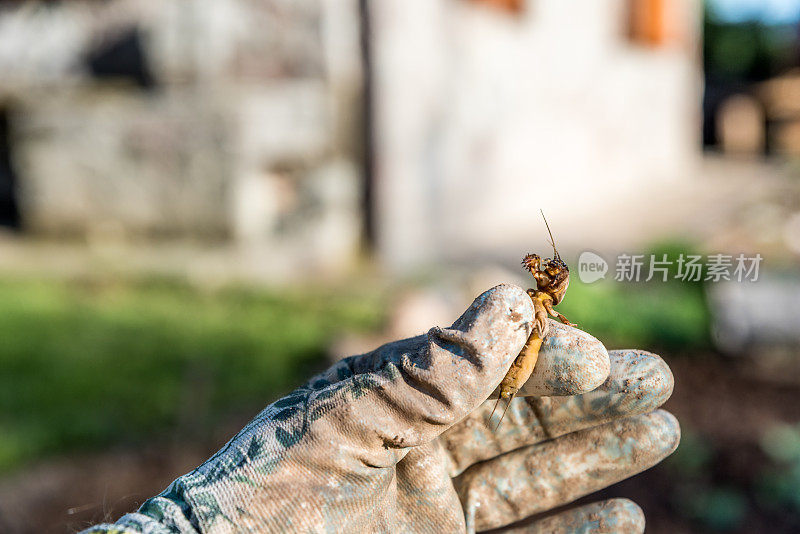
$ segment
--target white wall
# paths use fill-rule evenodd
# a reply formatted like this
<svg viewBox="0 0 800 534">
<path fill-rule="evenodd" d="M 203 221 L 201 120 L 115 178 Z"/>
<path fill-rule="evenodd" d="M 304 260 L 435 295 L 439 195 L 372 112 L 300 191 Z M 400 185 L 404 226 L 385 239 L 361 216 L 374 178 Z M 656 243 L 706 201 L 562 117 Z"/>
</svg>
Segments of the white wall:
<svg viewBox="0 0 800 534">
<path fill-rule="evenodd" d="M 655 50 L 631 44 L 625 34 L 626 17 L 621 0 L 530 0 L 526 12 L 518 18 L 461 0 L 385 0 L 373 2 L 377 140 L 378 241 L 382 258 L 391 265 L 414 265 L 452 256 L 517 249 L 540 231 L 539 207 L 562 218 L 585 214 L 604 202 L 624 197 L 649 181 L 680 183 L 694 163 L 699 151 L 697 119 L 701 94 L 697 47 L 699 7 L 691 0 L 681 4 L 687 34 L 682 43 Z"/>
</svg>

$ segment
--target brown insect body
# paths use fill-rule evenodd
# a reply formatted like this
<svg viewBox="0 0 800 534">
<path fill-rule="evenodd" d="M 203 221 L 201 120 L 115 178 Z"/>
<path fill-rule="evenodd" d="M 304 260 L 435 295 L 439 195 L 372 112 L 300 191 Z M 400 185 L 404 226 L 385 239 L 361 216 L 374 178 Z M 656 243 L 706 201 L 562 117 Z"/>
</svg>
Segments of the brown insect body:
<svg viewBox="0 0 800 534">
<path fill-rule="evenodd" d="M 567 264 L 560 258 L 545 218 L 555 257 L 543 259 L 535 254 L 526 254 L 521 263 L 533 276 L 536 281 L 536 289 L 531 288 L 526 291 L 533 302 L 535 315 L 532 331 L 525 345 L 500 384 L 500 391 L 498 400 L 490 418 L 493 417 L 499 403 L 505 399 L 505 407 L 495 429 L 499 427 L 511 401 L 518 391 L 531 375 L 538 359 L 539 350 L 545 337 L 549 334 L 548 314 L 558 318 L 564 324 L 576 326 L 553 308 L 563 300 L 569 284 L 569 270 Z"/>
</svg>

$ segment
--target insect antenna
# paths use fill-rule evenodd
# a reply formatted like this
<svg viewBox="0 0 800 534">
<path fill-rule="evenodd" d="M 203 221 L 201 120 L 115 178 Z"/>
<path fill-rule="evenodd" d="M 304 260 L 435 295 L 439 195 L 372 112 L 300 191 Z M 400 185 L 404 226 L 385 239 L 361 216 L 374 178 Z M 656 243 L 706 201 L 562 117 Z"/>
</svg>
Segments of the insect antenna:
<svg viewBox="0 0 800 534">
<path fill-rule="evenodd" d="M 560 259 L 560 257 L 556 249 L 556 245 L 555 245 L 553 236 L 548 223 L 542 209 L 540 207 L 540 211 L 547 228 L 550 237 L 550 241 L 552 248 L 553 246 L 554 254 L 554 259 Z"/>
</svg>

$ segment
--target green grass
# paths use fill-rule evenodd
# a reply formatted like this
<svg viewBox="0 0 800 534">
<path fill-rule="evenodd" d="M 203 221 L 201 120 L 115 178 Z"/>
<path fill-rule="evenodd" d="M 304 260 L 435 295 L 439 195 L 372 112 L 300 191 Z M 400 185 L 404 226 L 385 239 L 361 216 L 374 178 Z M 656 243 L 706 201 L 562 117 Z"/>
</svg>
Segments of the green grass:
<svg viewBox="0 0 800 534">
<path fill-rule="evenodd" d="M 613 282 L 601 282 L 591 285 L 586 285 L 575 279 L 570 285 L 566 298 L 557 308 L 580 328 L 601 340 L 609 349 L 626 348 L 639 348 L 657 351 L 664 350 L 673 353 L 706 350 L 710 347 L 708 311 L 701 287 L 697 285 L 674 283 L 625 284 Z"/>
<path fill-rule="evenodd" d="M 243 410 L 256 410 L 303 381 L 312 371 L 323 366 L 325 349 L 332 336 L 345 329 L 376 329 L 382 321 L 380 299 L 375 295 L 349 295 L 328 291 L 269 292 L 230 288 L 206 293 L 175 281 L 101 282 L 74 282 L 0 279 L 0 472 L 8 471 L 27 462 L 53 454 L 76 450 L 92 450 L 118 443 L 136 443 L 162 432 L 182 428 L 198 432 L 216 425 L 227 415 Z"/>
<path fill-rule="evenodd" d="M 601 340 L 609 349 L 628 348 L 638 348 L 675 354 L 694 354 L 710 350 L 712 345 L 710 337 L 710 314 L 704 291 L 703 282 L 691 282 L 678 280 L 678 260 L 681 255 L 700 254 L 692 243 L 673 238 L 665 238 L 654 243 L 642 251 L 649 263 L 650 254 L 660 261 L 664 254 L 671 263 L 668 272 L 668 281 L 664 282 L 658 276 L 649 282 L 624 283 L 615 281 L 614 264 L 604 280 L 588 285 L 581 283 L 577 275 L 573 275 L 567 295 L 558 309 L 581 328 Z M 646 266 L 641 273 L 647 274 Z"/>
</svg>

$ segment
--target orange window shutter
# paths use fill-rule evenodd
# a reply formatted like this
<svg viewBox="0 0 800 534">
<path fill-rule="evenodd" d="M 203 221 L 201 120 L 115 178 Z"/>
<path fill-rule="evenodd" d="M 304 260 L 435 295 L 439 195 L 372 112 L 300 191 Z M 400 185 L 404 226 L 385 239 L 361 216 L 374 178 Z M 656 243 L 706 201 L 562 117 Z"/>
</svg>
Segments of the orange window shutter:
<svg viewBox="0 0 800 534">
<path fill-rule="evenodd" d="M 654 46 L 659 46 L 665 44 L 666 40 L 666 16 L 665 12 L 666 6 L 665 4 L 666 0 L 646 0 L 648 13 L 647 18 L 647 42 Z"/>
<path fill-rule="evenodd" d="M 631 40 L 640 44 L 657 47 L 666 44 L 669 39 L 667 27 L 668 25 L 667 0 L 629 0 L 629 33 Z"/>
<path fill-rule="evenodd" d="M 472 0 L 473 3 L 481 4 L 510 13 L 517 14 L 522 12 L 524 5 L 524 0 Z"/>
</svg>

